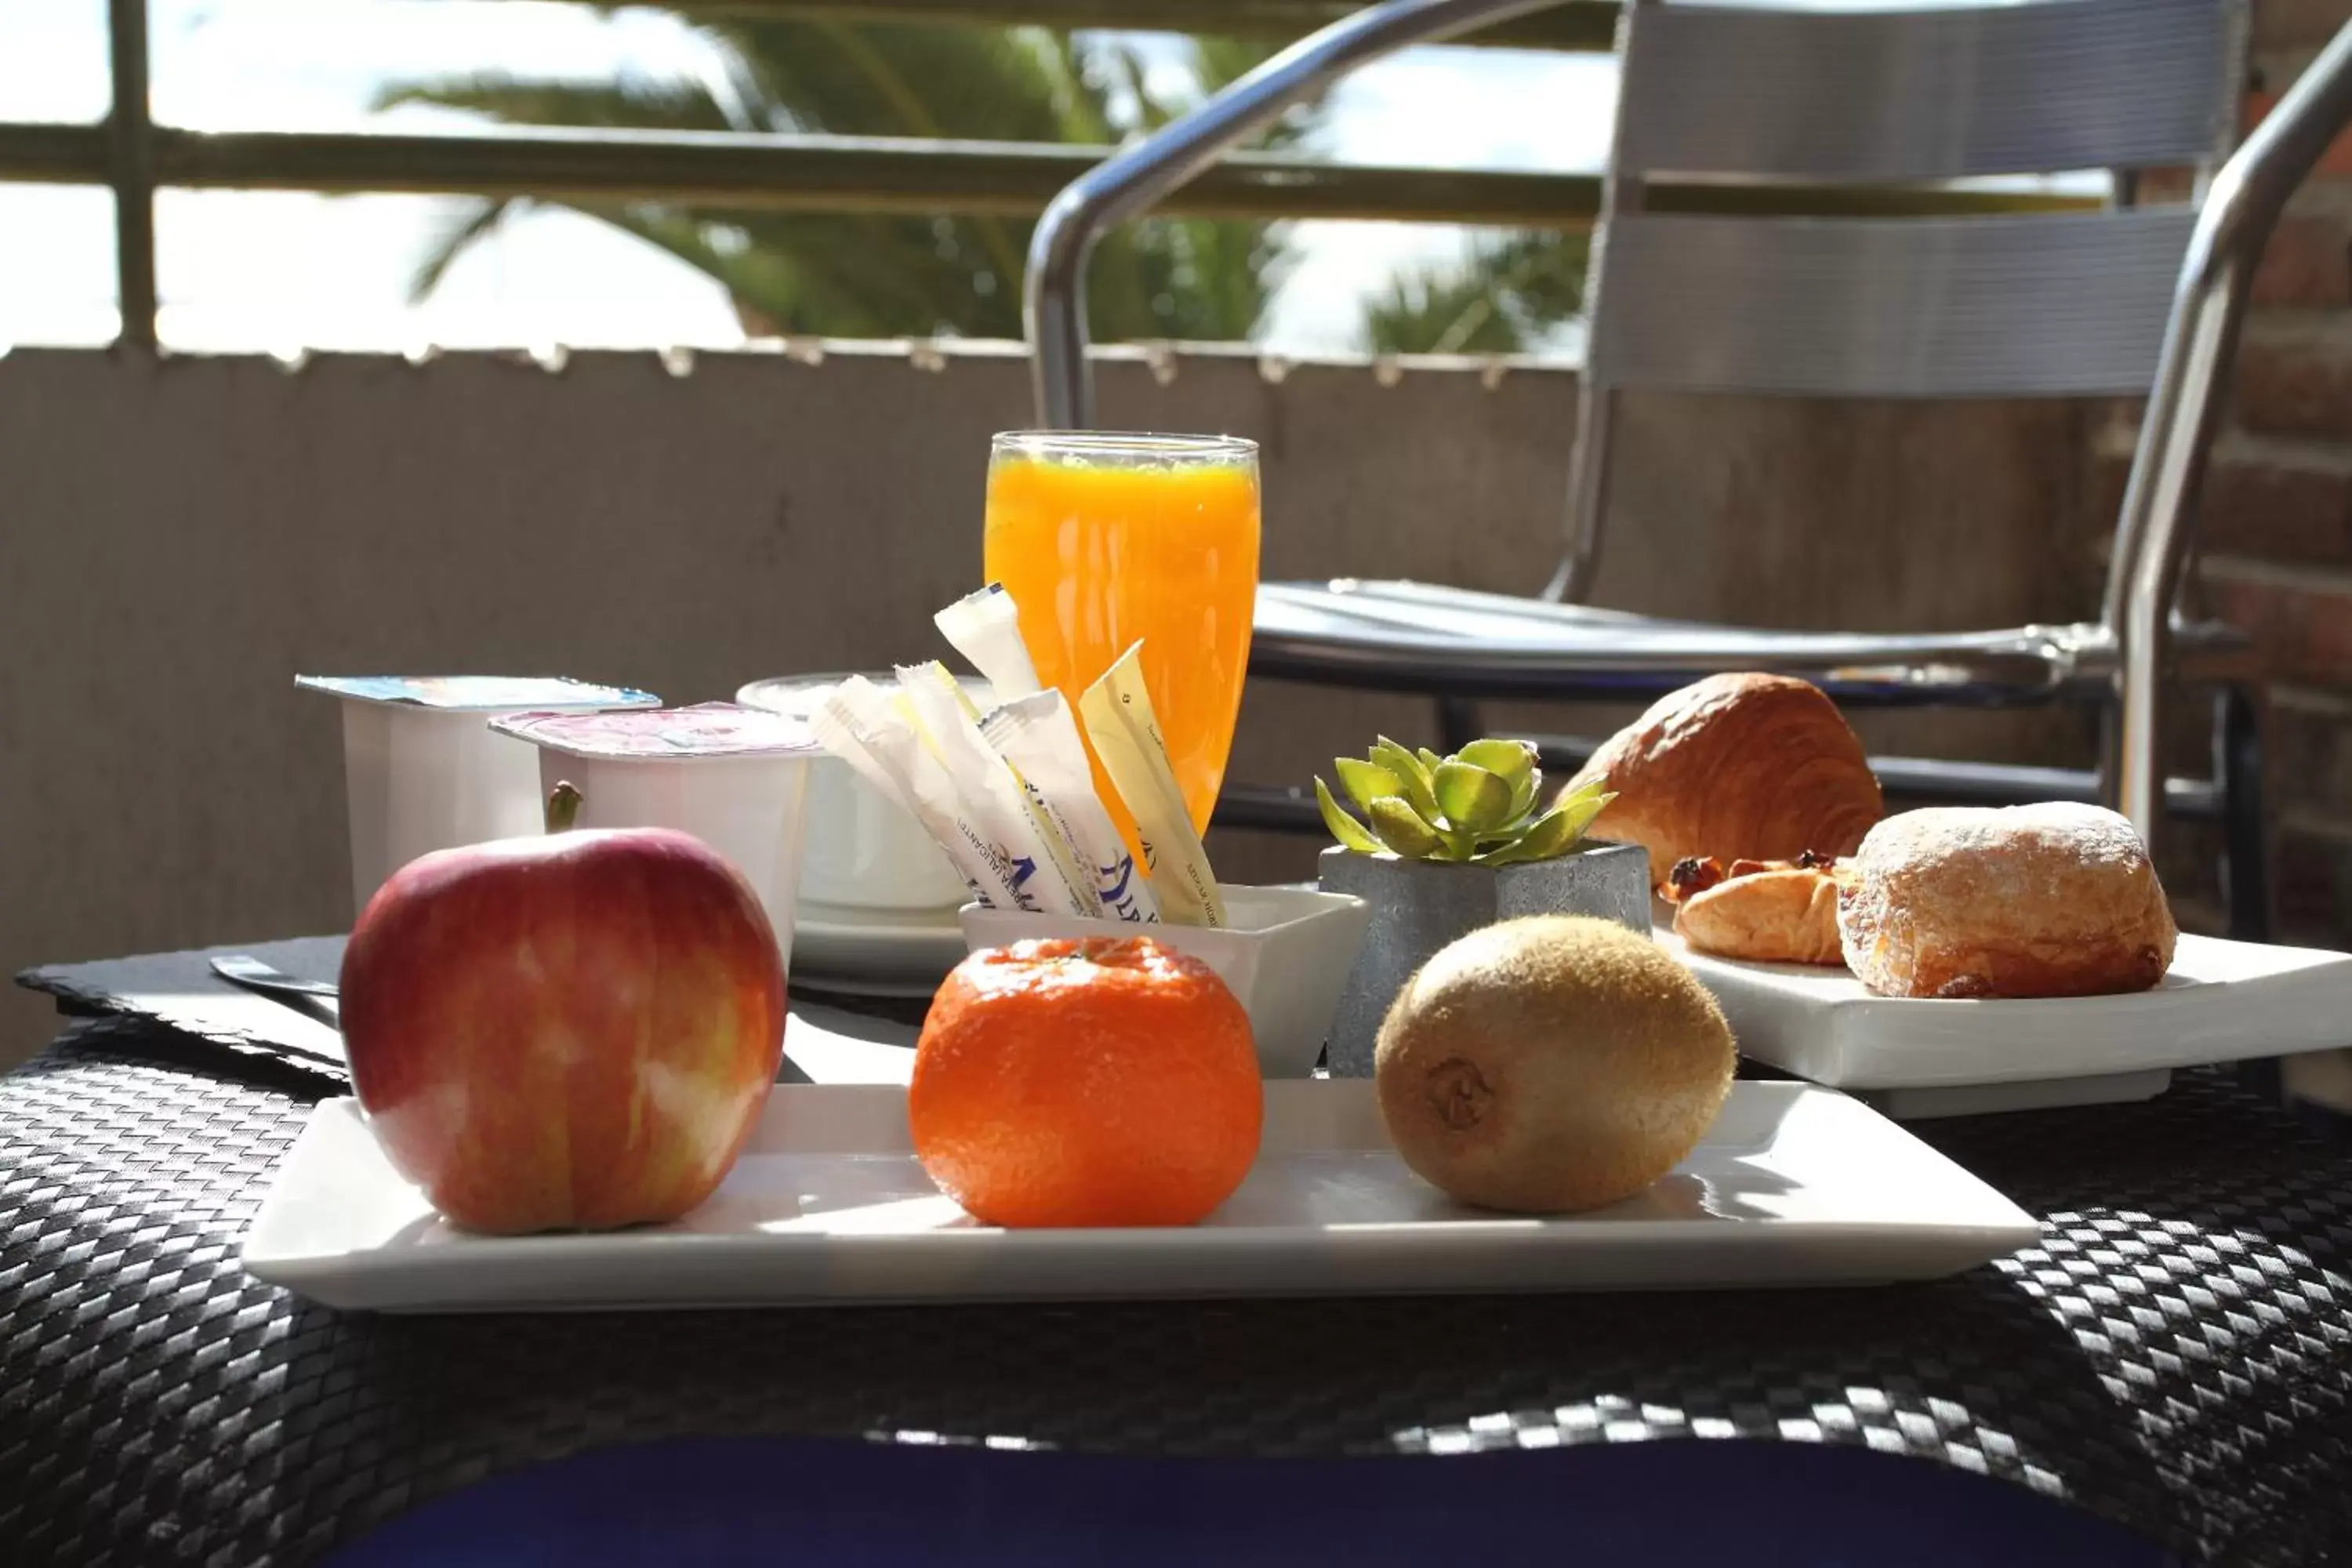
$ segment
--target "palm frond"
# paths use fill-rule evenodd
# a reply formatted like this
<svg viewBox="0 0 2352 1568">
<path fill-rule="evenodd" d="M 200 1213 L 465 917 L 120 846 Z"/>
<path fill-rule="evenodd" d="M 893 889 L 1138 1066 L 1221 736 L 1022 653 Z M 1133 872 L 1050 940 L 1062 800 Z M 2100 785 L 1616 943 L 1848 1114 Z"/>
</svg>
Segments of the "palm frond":
<svg viewBox="0 0 2352 1568">
<path fill-rule="evenodd" d="M 423 102 L 512 123 L 676 130 L 722 130 L 745 124 L 814 132 L 1101 143 L 1118 134 L 1110 100 L 1124 88 L 1146 126 L 1161 124 L 1266 57 L 1263 47 L 1205 39 L 1188 48 L 1189 84 L 1154 78 L 1127 44 L 1030 29 L 745 18 L 698 24 L 722 57 L 723 81 L 554 82 L 483 74 L 394 84 L 378 96 L 379 106 Z M 1020 335 L 1020 283 L 1030 226 L 997 217 L 698 212 L 667 204 L 562 203 L 645 238 L 727 287 L 743 316 L 782 331 L 854 335 Z M 1105 237 L 1089 271 L 1092 327 L 1098 338 L 1245 336 L 1256 327 L 1291 256 L 1284 225 L 1153 219 Z M 433 248 L 416 287 L 428 291 L 457 254 L 497 225 L 498 212 L 469 210 Z M 1279 125 L 1266 140 L 1279 145 L 1313 126 L 1312 111 Z"/>
<path fill-rule="evenodd" d="M 847 23 L 824 22 L 815 24 L 852 66 L 864 74 L 880 98 L 897 118 L 901 134 L 923 138 L 939 138 L 946 133 L 920 95 L 884 48 L 877 47 L 865 30 Z M 1002 224 L 993 218 L 980 218 L 972 226 L 982 244 L 986 247 L 998 272 L 1018 277 L 1024 261 Z"/>
<path fill-rule="evenodd" d="M 731 128 L 727 114 L 707 89 L 699 83 L 624 79 L 608 84 L 520 79 L 501 73 L 476 74 L 387 84 L 373 99 L 377 110 L 417 103 L 467 111 L 513 123 L 681 131 L 724 131 Z"/>
<path fill-rule="evenodd" d="M 1580 309 L 1589 250 L 1589 236 L 1549 231 L 1529 231 L 1478 241 L 1462 263 L 1415 268 L 1391 279 L 1386 290 L 1367 304 L 1362 333 L 1367 347 L 1380 353 L 1511 353 L 1526 349 Z"/>
<path fill-rule="evenodd" d="M 423 256 L 409 283 L 409 298 L 412 303 L 424 301 L 436 289 L 457 258 L 495 230 L 517 204 L 507 198 L 463 202 L 455 207 L 430 233 Z"/>
</svg>

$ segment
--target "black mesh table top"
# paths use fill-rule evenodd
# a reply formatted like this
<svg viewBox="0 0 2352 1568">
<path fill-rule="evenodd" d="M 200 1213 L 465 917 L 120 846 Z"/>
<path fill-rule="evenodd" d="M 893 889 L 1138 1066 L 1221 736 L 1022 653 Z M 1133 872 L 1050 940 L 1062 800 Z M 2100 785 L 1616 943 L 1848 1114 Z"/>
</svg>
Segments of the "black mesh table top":
<svg viewBox="0 0 2352 1568">
<path fill-rule="evenodd" d="M 240 1236 L 313 1101 L 339 1086 L 297 1067 L 217 1052 L 148 1023 L 84 1023 L 0 1087 L 0 1563 L 299 1564 L 468 1482 L 627 1439 L 780 1435 L 1213 1456 L 1444 1455 L 1669 1437 L 1858 1446 L 2001 1479 L 2133 1528 L 2193 1561 L 2236 1564 L 2352 1561 L 2352 1165 L 2214 1074 L 2188 1074 L 2155 1102 L 1920 1124 L 1920 1133 L 2044 1219 L 2042 1246 L 1956 1279 L 1874 1289 L 418 1318 L 337 1314 L 247 1278 L 237 1262 Z"/>
</svg>

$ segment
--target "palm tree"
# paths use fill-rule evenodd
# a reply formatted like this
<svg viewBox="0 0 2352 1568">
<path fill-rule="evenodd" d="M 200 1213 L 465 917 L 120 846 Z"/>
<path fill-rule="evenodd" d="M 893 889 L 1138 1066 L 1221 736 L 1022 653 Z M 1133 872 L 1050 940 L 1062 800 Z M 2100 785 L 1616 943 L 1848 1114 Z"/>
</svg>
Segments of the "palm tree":
<svg viewBox="0 0 2352 1568">
<path fill-rule="evenodd" d="M 1191 86 L 1171 93 L 1130 45 L 1021 29 L 811 20 L 733 20 L 699 23 L 727 64 L 719 83 L 532 81 L 498 75 L 407 82 L 389 88 L 379 103 L 427 103 L 519 123 L 675 131 L 768 131 L 1098 143 L 1156 126 L 1265 58 L 1255 45 L 1202 39 L 1186 46 Z M 995 217 L 709 212 L 669 203 L 562 202 L 642 237 L 723 283 L 751 331 L 848 336 L 1021 336 L 1019 282 L 1031 225 Z M 1243 339 L 1255 329 L 1290 258 L 1281 229 L 1265 223 L 1160 218 L 1107 236 L 1088 275 L 1092 328 L 1098 338 Z M 419 297 L 430 292 L 455 257 L 498 226 L 514 202 L 477 203 L 441 235 L 415 282 Z M 1286 121 L 1263 144 L 1294 143 L 1314 122 L 1311 113 Z"/>
<path fill-rule="evenodd" d="M 1573 317 L 1581 309 L 1590 248 L 1588 234 L 1552 231 L 1521 231 L 1480 238 L 1459 264 L 1425 267 L 1392 279 L 1385 294 L 1368 302 L 1362 335 L 1366 347 L 1377 353 L 1481 353 L 1518 352 L 1532 346 Z"/>
</svg>

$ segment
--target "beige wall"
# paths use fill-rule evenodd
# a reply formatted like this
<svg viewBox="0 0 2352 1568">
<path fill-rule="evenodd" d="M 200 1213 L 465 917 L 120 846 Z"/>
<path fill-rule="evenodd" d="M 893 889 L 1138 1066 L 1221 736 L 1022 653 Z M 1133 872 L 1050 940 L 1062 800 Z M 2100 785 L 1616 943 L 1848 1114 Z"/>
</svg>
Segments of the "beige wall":
<svg viewBox="0 0 2352 1568">
<path fill-rule="evenodd" d="M 779 355 L 575 354 L 559 373 L 504 356 L 320 356 L 294 371 L 260 358 L 151 360 L 106 353 L 25 351 L 0 362 L 0 967 L 333 929 L 348 915 L 336 719 L 331 704 L 293 691 L 296 671 L 557 671 L 643 685 L 679 701 L 726 696 L 747 678 L 944 654 L 928 616 L 978 579 L 981 490 L 988 434 L 1027 422 L 1025 363 L 1000 345 L 946 353 L 836 349 L 814 365 Z M 2079 410 L 2024 404 L 1895 409 L 1655 399 L 1627 411 L 1623 488 L 1601 597 L 1630 607 L 1780 624 L 1953 626 L 2084 614 L 2095 582 Z M 1575 382 L 1557 367 L 1278 365 L 1213 353 L 1105 365 L 1102 412 L 1109 426 L 1238 431 L 1265 444 L 1266 573 L 1411 575 L 1502 589 L 1534 587 L 1550 569 Z M 1291 781 L 1381 727 L 1411 740 L 1427 730 L 1421 704 L 1265 687 L 1248 697 L 1235 775 Z M 2051 726 L 1974 721 L 1888 732 L 1906 747 L 2046 755 L 2064 741 Z M 1303 865 L 1304 848 L 1226 840 L 1226 871 L 1256 876 Z M 45 1036 L 43 1007 L 14 997 L 0 1005 L 0 1045 Z"/>
</svg>

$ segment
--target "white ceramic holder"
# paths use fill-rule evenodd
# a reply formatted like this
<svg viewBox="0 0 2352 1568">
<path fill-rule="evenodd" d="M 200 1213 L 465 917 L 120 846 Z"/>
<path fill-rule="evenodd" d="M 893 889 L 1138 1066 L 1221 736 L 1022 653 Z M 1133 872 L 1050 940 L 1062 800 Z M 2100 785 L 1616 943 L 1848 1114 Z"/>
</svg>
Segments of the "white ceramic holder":
<svg viewBox="0 0 2352 1568">
<path fill-rule="evenodd" d="M 1225 885 L 1221 889 L 1230 923 L 1224 928 L 1080 921 L 1071 917 L 965 907 L 961 917 L 971 951 L 1046 938 L 1148 936 L 1204 963 L 1225 982 L 1250 1016 L 1262 1073 L 1267 1079 L 1301 1079 L 1312 1076 L 1372 913 L 1368 903 L 1352 896 L 1301 889 Z"/>
</svg>

